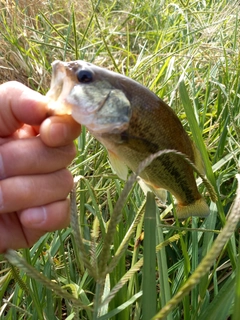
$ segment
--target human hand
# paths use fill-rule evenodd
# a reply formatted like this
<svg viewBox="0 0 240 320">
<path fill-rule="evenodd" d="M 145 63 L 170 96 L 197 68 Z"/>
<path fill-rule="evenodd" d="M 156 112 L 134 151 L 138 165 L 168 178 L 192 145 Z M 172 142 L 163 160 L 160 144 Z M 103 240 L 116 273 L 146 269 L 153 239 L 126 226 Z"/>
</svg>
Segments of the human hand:
<svg viewBox="0 0 240 320">
<path fill-rule="evenodd" d="M 44 233 L 66 227 L 69 223 L 69 201 L 67 197 L 73 185 L 72 175 L 66 168 L 74 158 L 76 153 L 75 147 L 72 141 L 80 134 L 80 126 L 69 116 L 55 116 L 47 118 L 47 98 L 17 82 L 8 82 L 0 86 L 0 254 L 9 248 L 13 249 L 29 247 L 35 243 Z"/>
</svg>

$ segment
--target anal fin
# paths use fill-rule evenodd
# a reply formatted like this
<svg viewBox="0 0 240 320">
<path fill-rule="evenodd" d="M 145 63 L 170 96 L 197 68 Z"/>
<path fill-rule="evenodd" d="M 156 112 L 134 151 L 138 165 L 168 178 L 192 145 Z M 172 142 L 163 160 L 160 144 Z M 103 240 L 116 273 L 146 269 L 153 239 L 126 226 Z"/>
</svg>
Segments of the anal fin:
<svg viewBox="0 0 240 320">
<path fill-rule="evenodd" d="M 150 191 L 154 193 L 160 200 L 163 204 L 165 204 L 167 199 L 167 191 L 164 189 L 160 188 L 156 188 L 149 184 L 145 181 L 139 177 L 138 178 L 138 182 L 145 195 Z"/>
</svg>

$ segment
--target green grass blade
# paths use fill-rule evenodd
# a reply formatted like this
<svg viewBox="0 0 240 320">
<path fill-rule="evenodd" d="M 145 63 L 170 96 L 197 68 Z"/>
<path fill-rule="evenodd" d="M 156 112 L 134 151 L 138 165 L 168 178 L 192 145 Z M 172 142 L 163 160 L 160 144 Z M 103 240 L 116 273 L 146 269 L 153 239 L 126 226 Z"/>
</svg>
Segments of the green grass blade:
<svg viewBox="0 0 240 320">
<path fill-rule="evenodd" d="M 169 301 L 171 297 L 171 293 L 168 276 L 168 272 L 167 257 L 165 247 L 161 247 L 163 248 L 161 250 L 157 252 L 157 257 L 158 269 L 159 277 L 160 289 L 159 296 L 160 294 L 161 307 L 165 306 L 168 301 Z M 160 225 L 160 220 L 158 212 L 157 212 L 156 216 L 157 228 L 156 236 L 156 240 L 158 244 L 163 244 L 164 242 L 163 228 Z M 167 320 L 172 320 L 173 318 L 172 313 L 171 313 L 167 316 Z"/>
<path fill-rule="evenodd" d="M 236 277 L 235 284 L 236 285 L 235 292 L 235 301 L 233 311 L 232 320 L 237 320 L 239 319 L 240 311 L 240 302 L 239 304 L 240 298 L 240 247 L 237 249 L 239 249 L 237 263 Z"/>
<path fill-rule="evenodd" d="M 206 174 L 213 186 L 216 186 L 215 178 L 213 174 L 211 164 L 209 160 L 209 158 L 203 139 L 202 133 L 197 122 L 188 93 L 185 84 L 184 80 L 181 80 L 179 86 L 179 90 L 180 96 L 185 112 L 187 116 L 189 125 L 193 136 L 193 139 L 196 145 L 200 152 L 204 162 L 206 171 Z"/>
<path fill-rule="evenodd" d="M 236 279 L 235 277 L 235 273 L 233 273 L 223 285 L 214 299 L 209 305 L 209 306 L 204 308 L 204 312 L 203 313 L 199 315 L 198 320 L 210 320 L 214 319 L 225 320 L 229 317 L 231 313 L 232 305 L 234 298 L 234 291 Z M 239 313 L 238 316 L 236 319 L 239 319 Z"/>
<path fill-rule="evenodd" d="M 147 197 L 145 214 L 144 223 L 144 253 L 143 276 L 143 293 L 142 302 L 143 316 L 143 320 L 149 320 L 156 312 L 156 255 L 155 251 L 156 237 L 156 212 L 155 195 L 148 192 Z"/>
</svg>

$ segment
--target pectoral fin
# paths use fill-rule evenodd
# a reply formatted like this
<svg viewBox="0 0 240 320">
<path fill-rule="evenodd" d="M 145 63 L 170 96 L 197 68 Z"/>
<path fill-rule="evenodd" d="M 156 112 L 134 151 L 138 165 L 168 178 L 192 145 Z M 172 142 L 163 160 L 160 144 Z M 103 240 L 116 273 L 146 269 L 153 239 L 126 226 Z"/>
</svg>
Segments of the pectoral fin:
<svg viewBox="0 0 240 320">
<path fill-rule="evenodd" d="M 109 150 L 108 149 L 109 160 L 113 171 L 117 174 L 119 178 L 123 180 L 127 180 L 128 170 L 128 169 L 124 162 L 119 159 L 114 153 Z"/>
</svg>

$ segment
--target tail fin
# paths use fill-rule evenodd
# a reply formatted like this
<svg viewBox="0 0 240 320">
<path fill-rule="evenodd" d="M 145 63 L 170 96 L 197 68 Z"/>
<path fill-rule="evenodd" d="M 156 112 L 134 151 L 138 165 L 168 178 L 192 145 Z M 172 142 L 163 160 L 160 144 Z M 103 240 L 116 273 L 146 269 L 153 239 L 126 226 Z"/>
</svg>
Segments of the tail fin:
<svg viewBox="0 0 240 320">
<path fill-rule="evenodd" d="M 204 217 L 208 216 L 210 212 L 209 208 L 207 204 L 203 198 L 200 198 L 193 203 L 185 206 L 178 204 L 177 205 L 177 215 L 180 220 L 183 220 L 188 218 L 189 217 L 193 216 Z"/>
</svg>

